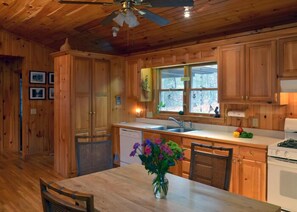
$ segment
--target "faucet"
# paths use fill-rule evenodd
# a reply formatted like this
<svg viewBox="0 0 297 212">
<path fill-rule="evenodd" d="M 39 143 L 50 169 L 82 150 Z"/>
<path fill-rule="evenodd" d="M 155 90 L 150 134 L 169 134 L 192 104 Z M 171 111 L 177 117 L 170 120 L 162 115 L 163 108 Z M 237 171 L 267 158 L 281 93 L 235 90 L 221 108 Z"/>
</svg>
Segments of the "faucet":
<svg viewBox="0 0 297 212">
<path fill-rule="evenodd" d="M 179 121 L 172 117 L 170 117 L 167 119 L 175 122 L 175 123 L 179 125 L 180 128 L 185 128 L 184 122 L 183 121 Z"/>
</svg>

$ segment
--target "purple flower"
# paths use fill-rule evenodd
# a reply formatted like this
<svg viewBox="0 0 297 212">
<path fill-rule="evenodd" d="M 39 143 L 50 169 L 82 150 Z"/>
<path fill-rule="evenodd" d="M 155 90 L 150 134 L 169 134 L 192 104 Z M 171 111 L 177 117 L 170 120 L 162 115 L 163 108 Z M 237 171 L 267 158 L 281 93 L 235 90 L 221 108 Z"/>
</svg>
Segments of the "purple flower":
<svg viewBox="0 0 297 212">
<path fill-rule="evenodd" d="M 130 157 L 134 157 L 136 153 L 136 150 L 133 150 L 132 152 L 131 150 Z"/>
<path fill-rule="evenodd" d="M 136 143 L 133 145 L 133 149 L 135 150 L 141 145 L 138 143 Z"/>
<path fill-rule="evenodd" d="M 162 160 L 164 157 L 161 153 L 158 158 L 160 159 L 158 160 Z"/>
</svg>

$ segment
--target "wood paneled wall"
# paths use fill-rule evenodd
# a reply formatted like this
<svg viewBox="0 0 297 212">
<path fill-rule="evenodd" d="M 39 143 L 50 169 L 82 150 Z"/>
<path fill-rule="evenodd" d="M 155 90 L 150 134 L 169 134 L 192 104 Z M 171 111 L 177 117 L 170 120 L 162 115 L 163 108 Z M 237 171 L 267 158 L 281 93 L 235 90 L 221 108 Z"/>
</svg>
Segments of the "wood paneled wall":
<svg viewBox="0 0 297 212">
<path fill-rule="evenodd" d="M 0 117 L 4 117 L 0 121 L 0 153 L 11 151 L 15 152 L 19 150 L 20 146 L 20 126 L 19 122 L 20 106 L 20 77 L 22 60 L 19 58 L 8 58 L 0 58 Z"/>
<path fill-rule="evenodd" d="M 152 52 L 132 55 L 127 58 L 127 64 L 133 64 L 134 63 L 141 64 L 141 68 L 152 67 L 157 67 L 187 64 L 211 61 L 217 61 L 217 50 L 219 46 L 230 44 L 246 43 L 267 40 L 276 39 L 285 37 L 296 36 L 297 30 L 296 26 L 291 28 L 280 30 L 274 30 L 253 34 L 241 34 L 229 36 L 229 38 L 207 43 L 203 43 L 194 45 L 166 50 Z M 254 128 L 273 130 L 283 130 L 284 120 L 287 117 L 292 117 L 297 118 L 297 93 L 288 94 L 288 105 L 284 106 L 271 105 L 267 104 L 258 105 L 254 104 L 248 104 L 244 105 L 240 104 L 221 104 L 221 118 L 217 119 L 206 117 L 197 116 L 185 117 L 187 116 L 179 117 L 187 121 L 191 120 L 191 121 L 199 123 L 205 123 L 222 125 L 237 126 L 240 124 L 244 127 L 253 127 L 253 120 L 257 118 L 258 126 Z M 246 110 L 247 118 L 240 119 L 227 117 L 225 114 L 229 110 L 237 110 Z M 148 103 L 139 103 L 134 97 L 135 104 L 137 104 L 144 109 L 143 118 L 146 111 L 155 111 L 156 100 Z M 154 118 L 167 119 L 168 115 L 158 114 L 154 113 Z M 130 101 L 134 100 L 130 97 Z"/>
<path fill-rule="evenodd" d="M 6 58 L 10 56 L 23 58 L 20 68 L 22 74 L 23 84 L 22 88 L 23 90 L 23 125 L 22 132 L 23 152 L 23 156 L 30 154 L 52 151 L 53 137 L 53 101 L 48 100 L 32 101 L 29 100 L 29 86 L 37 87 L 39 85 L 29 85 L 29 70 L 53 71 L 53 61 L 49 54 L 53 51 L 52 50 L 36 43 L 22 38 L 18 36 L 3 30 L 0 30 L 0 54 L 2 58 Z M 30 115 L 30 109 L 36 109 L 37 114 L 33 115 Z M 6 100 L 5 93 L 1 92 L 2 95 Z M 43 87 L 48 87 L 48 85 L 40 85 Z"/>
</svg>

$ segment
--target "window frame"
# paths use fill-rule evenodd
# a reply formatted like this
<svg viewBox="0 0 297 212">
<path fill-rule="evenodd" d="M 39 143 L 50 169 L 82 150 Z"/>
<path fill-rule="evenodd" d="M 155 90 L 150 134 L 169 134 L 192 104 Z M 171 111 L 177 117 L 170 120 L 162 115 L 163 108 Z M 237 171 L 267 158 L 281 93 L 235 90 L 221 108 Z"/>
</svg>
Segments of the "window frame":
<svg viewBox="0 0 297 212">
<path fill-rule="evenodd" d="M 162 69 L 167 69 L 182 68 L 184 69 L 184 75 L 185 73 L 185 66 L 183 65 L 176 65 L 178 66 L 163 67 L 158 69 L 158 95 L 157 106 L 160 102 L 160 98 L 162 90 L 163 91 L 179 91 L 183 92 L 183 102 L 182 106 L 184 111 L 185 94 L 184 96 L 186 85 L 184 82 L 184 88 L 182 89 L 162 89 L 162 80 L 161 73 Z M 178 115 L 178 111 L 161 111 L 161 110 L 158 112 L 163 113 L 177 113 Z"/>
<path fill-rule="evenodd" d="M 160 68 L 156 69 L 157 71 L 157 76 L 158 80 L 157 87 L 157 92 L 156 107 L 160 102 L 161 91 L 182 91 L 183 93 L 183 107 L 184 115 L 195 116 L 205 116 L 207 117 L 212 116 L 215 114 L 205 113 L 200 113 L 190 112 L 191 101 L 190 97 L 191 91 L 200 90 L 205 90 L 207 91 L 216 90 L 218 95 L 219 95 L 219 72 L 218 74 L 217 83 L 217 87 L 215 88 L 192 88 L 191 75 L 191 68 L 195 66 L 204 65 L 214 64 L 218 65 L 218 61 L 207 61 L 209 62 L 205 62 L 190 64 L 185 64 Z M 164 69 L 176 68 L 180 68 L 183 67 L 184 69 L 184 77 L 189 77 L 189 81 L 184 81 L 184 88 L 182 89 L 161 89 L 162 83 L 161 70 Z M 179 111 L 164 111 L 160 110 L 159 112 L 161 115 L 164 114 L 169 114 L 178 115 Z M 221 106 L 218 98 L 219 109 Z"/>
</svg>

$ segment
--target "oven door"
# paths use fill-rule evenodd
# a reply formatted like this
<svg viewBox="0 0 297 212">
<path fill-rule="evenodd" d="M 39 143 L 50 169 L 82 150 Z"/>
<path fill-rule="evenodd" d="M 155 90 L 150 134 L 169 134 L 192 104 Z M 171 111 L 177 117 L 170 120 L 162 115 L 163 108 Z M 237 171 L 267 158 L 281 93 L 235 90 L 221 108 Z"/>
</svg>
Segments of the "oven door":
<svg viewBox="0 0 297 212">
<path fill-rule="evenodd" d="M 287 161 L 280 159 L 272 157 L 268 157 L 268 192 L 267 201 L 270 203 L 281 206 L 282 209 L 297 212 L 297 161 Z"/>
</svg>

